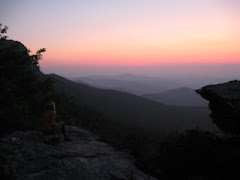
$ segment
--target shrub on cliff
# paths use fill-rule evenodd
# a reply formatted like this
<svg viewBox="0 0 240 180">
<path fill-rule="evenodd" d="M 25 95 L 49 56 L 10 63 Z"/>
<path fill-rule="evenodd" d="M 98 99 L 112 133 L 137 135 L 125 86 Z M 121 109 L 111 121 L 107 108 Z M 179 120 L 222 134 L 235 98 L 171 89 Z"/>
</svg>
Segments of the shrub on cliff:
<svg viewBox="0 0 240 180">
<path fill-rule="evenodd" d="M 7 32 L 7 27 L 3 28 L 5 29 L 1 29 L 0 44 L 0 82 L 1 86 L 0 91 L 0 109 L 1 127 L 3 130 L 16 129 L 22 129 L 31 127 L 39 123 L 38 119 L 41 118 L 41 114 L 45 103 L 48 99 L 53 98 L 56 94 L 53 88 L 53 83 L 51 79 L 44 76 L 40 71 L 38 66 L 38 62 L 42 57 L 42 53 L 46 49 L 40 49 L 37 53 L 33 55 L 29 55 L 29 51 L 24 45 L 19 42 L 11 40 L 8 40 L 7 36 L 3 35 Z"/>
</svg>

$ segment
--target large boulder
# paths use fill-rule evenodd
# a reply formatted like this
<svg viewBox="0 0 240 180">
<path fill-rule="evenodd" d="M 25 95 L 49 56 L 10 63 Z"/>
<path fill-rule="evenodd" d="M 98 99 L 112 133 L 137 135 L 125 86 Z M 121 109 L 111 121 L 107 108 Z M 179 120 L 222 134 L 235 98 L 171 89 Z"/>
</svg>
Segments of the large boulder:
<svg viewBox="0 0 240 180">
<path fill-rule="evenodd" d="M 97 136 L 87 131 L 74 127 L 68 126 L 67 128 L 72 139 L 72 141 L 66 142 L 61 139 L 57 144 L 46 144 L 44 141 L 47 135 L 40 131 L 18 131 L 0 138 L 0 169 L 1 179 L 26 179 L 30 180 L 35 179 L 78 179 L 85 180 L 112 179 L 116 180 L 133 179 L 139 180 L 150 179 L 154 179 L 137 169 L 134 165 L 132 157 L 125 153 L 119 151 L 101 141 Z"/>
<path fill-rule="evenodd" d="M 210 108 L 212 112 L 210 116 L 211 117 L 212 117 L 214 121 L 220 129 L 226 132 L 235 133 L 240 134 L 240 81 L 234 80 L 236 81 L 231 81 L 226 83 L 206 86 L 201 89 L 195 91 L 198 93 L 204 98 L 209 101 L 209 108 Z"/>
</svg>

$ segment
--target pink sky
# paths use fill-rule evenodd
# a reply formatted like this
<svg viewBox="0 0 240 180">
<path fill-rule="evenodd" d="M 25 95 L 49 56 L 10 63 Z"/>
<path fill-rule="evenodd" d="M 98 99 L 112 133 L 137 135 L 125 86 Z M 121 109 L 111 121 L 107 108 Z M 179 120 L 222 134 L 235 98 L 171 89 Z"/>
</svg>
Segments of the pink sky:
<svg viewBox="0 0 240 180">
<path fill-rule="evenodd" d="M 15 0 L 3 0 L 3 6 L 0 7 L 1 24 L 9 26 L 9 37 L 21 41 L 30 49 L 35 50 L 43 47 L 48 50 L 44 55 L 44 60 L 40 63 L 43 69 L 57 65 L 63 65 L 82 66 L 86 65 L 101 66 L 135 66 L 180 63 L 240 63 L 240 3 L 236 0 L 201 0 L 197 1 L 187 0 L 131 0 L 105 0 L 101 1 L 93 0 L 74 0 L 70 1 L 56 0 L 47 1 Z"/>
</svg>

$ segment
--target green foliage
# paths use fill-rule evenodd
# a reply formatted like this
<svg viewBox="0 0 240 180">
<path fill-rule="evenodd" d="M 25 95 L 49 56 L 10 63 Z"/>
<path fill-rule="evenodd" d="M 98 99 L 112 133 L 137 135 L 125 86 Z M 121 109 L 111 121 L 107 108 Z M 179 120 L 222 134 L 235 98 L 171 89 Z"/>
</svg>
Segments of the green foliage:
<svg viewBox="0 0 240 180">
<path fill-rule="evenodd" d="M 6 40 L 8 37 L 2 34 L 8 33 L 7 32 L 8 27 L 6 25 L 3 29 L 1 28 L 2 24 L 0 22 L 0 42 L 2 40 Z"/>
<path fill-rule="evenodd" d="M 54 87 L 54 80 L 49 76 L 42 74 L 38 66 L 39 60 L 43 59 L 42 53 L 46 51 L 45 47 L 41 49 L 34 54 L 30 56 L 30 50 L 26 49 L 26 47 L 17 41 L 7 40 L 6 36 L 2 36 L 7 32 L 7 26 L 3 29 L 1 29 L 0 54 L 0 86 L 1 84 L 0 93 L 0 115 L 2 124 L 0 128 L 3 130 L 18 129 L 41 128 L 43 125 L 43 115 L 45 103 L 50 100 L 54 100 L 57 106 L 58 120 L 64 120 L 67 124 L 90 128 L 91 129 L 96 129 L 96 123 L 89 123 L 94 121 L 98 115 L 96 112 L 81 107 L 72 102 L 72 97 L 65 94 L 57 92 Z M 84 121 L 80 121 L 80 119 L 84 119 Z"/>
<path fill-rule="evenodd" d="M 38 65 L 39 64 L 39 60 L 41 60 L 43 56 L 42 57 L 42 53 L 46 51 L 46 49 L 44 48 L 40 49 L 36 52 L 36 54 L 30 56 L 30 60 L 33 65 Z M 31 52 L 29 49 L 28 52 Z"/>
<path fill-rule="evenodd" d="M 58 96 L 53 87 L 53 80 L 44 76 L 39 70 L 40 69 L 36 66 L 38 62 L 42 57 L 42 52 L 45 52 L 45 49 L 41 49 L 37 51 L 36 55 L 31 56 L 27 53 L 30 52 L 20 43 L 16 41 L 8 40 L 2 35 L 8 31 L 6 27 L 1 30 L 0 53 L 0 60 L 1 58 L 0 67 L 0 82 L 1 86 L 0 91 L 1 96 L 0 99 L 0 115 L 2 124 L 1 126 L 4 130 L 15 129 L 15 128 L 20 129 L 30 128 L 34 126 L 38 126 L 41 122 L 41 118 L 44 106 L 47 100 L 52 99 Z"/>
</svg>

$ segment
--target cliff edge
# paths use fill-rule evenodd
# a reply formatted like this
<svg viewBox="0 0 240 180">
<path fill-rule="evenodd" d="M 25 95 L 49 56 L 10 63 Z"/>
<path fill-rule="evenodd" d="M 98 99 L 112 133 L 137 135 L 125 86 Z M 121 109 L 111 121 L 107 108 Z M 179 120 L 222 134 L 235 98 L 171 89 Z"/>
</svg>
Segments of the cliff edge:
<svg viewBox="0 0 240 180">
<path fill-rule="evenodd" d="M 213 122 L 222 130 L 226 132 L 235 133 L 240 134 L 240 81 L 234 80 L 236 81 L 231 81 L 226 83 L 206 86 L 201 89 L 195 91 L 198 93 L 204 98 L 209 101 L 209 108 L 210 108 L 212 112 L 210 116 L 211 117 L 212 117 L 214 121 Z"/>
<path fill-rule="evenodd" d="M 133 163 L 133 159 L 127 154 L 119 151 L 100 141 L 99 137 L 89 132 L 76 127 L 66 126 L 72 139 L 69 143 L 62 140 L 55 144 L 46 144 L 44 141 L 47 135 L 40 131 L 16 131 L 12 134 L 6 135 L 0 138 L 0 178 L 3 179 L 51 179 L 79 179 L 83 180 L 112 179 L 117 180 L 132 179 L 136 180 L 155 179 L 145 174 L 136 168 Z"/>
</svg>

